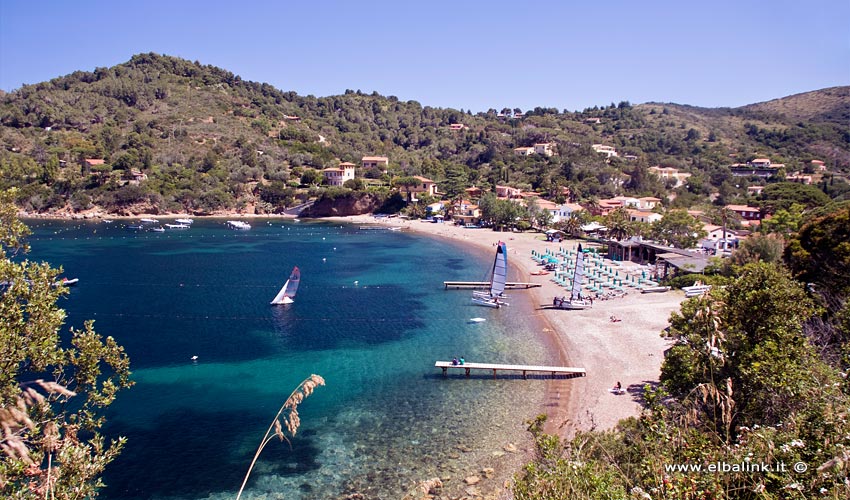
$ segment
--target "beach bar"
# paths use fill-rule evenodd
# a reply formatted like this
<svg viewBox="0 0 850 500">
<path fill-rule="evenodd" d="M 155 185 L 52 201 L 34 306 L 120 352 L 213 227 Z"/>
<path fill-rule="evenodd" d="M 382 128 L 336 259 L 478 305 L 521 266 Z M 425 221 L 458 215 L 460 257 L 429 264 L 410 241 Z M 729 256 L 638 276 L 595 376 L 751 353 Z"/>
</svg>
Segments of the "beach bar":
<svg viewBox="0 0 850 500">
<path fill-rule="evenodd" d="M 538 373 L 548 373 L 554 376 L 560 374 L 576 376 L 586 376 L 585 368 L 542 366 L 501 364 L 481 363 L 474 363 L 466 362 L 463 364 L 454 364 L 450 361 L 435 361 L 435 367 L 441 368 L 444 375 L 446 375 L 449 368 L 458 369 L 464 369 L 466 376 L 470 376 L 470 369 L 492 370 L 494 379 L 498 370 L 509 371 L 521 371 L 523 378 L 527 378 L 527 372 Z"/>
</svg>

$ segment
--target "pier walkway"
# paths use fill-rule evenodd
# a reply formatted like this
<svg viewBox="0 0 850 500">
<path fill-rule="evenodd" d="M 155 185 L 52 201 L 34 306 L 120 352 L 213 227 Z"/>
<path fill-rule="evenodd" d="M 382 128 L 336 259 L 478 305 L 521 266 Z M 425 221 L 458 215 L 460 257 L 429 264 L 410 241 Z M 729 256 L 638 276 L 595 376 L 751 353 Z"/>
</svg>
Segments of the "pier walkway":
<svg viewBox="0 0 850 500">
<path fill-rule="evenodd" d="M 523 378 L 527 378 L 527 372 L 538 373 L 545 373 L 553 375 L 562 374 L 577 376 L 586 376 L 586 372 L 585 368 L 522 365 L 479 363 L 473 363 L 467 362 L 455 365 L 450 361 L 435 361 L 435 367 L 441 368 L 444 375 L 446 375 L 448 369 L 464 369 L 467 377 L 472 369 L 492 370 L 495 379 L 498 370 L 509 371 L 521 371 Z"/>
<path fill-rule="evenodd" d="M 463 281 L 444 281 L 445 290 L 452 288 L 457 289 L 468 289 L 472 288 L 477 289 L 485 289 L 491 287 L 491 282 L 487 281 L 483 282 Z M 540 287 L 543 285 L 539 283 L 507 282 L 505 285 L 505 289 L 524 289 Z"/>
</svg>

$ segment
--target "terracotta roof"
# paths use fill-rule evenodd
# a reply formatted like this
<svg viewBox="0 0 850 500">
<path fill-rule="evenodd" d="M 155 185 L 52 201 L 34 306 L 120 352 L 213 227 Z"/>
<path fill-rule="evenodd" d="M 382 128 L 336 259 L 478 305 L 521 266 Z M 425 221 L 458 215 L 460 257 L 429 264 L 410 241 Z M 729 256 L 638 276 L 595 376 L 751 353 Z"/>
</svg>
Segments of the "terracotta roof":
<svg viewBox="0 0 850 500">
<path fill-rule="evenodd" d="M 353 167 L 357 166 L 353 163 L 347 162 L 343 162 L 338 165 L 341 167 Z"/>
<path fill-rule="evenodd" d="M 770 161 L 770 159 L 766 158 L 758 158 L 760 159 L 756 159 L 752 160 L 752 163 L 756 163 L 757 162 L 762 163 L 766 162 L 769 163 Z"/>
<path fill-rule="evenodd" d="M 751 212 L 757 212 L 761 211 L 758 208 L 745 205 L 726 205 L 726 209 L 734 211 Z"/>
<path fill-rule="evenodd" d="M 435 183 L 434 181 L 424 177 L 420 176 L 412 176 L 415 178 L 423 182 L 424 183 Z"/>
<path fill-rule="evenodd" d="M 101 159 L 93 159 L 87 158 L 84 160 L 87 164 L 92 165 L 101 165 L 105 164 L 105 160 Z"/>
<path fill-rule="evenodd" d="M 383 161 L 388 162 L 388 157 L 382 156 L 364 156 L 361 161 Z"/>
</svg>

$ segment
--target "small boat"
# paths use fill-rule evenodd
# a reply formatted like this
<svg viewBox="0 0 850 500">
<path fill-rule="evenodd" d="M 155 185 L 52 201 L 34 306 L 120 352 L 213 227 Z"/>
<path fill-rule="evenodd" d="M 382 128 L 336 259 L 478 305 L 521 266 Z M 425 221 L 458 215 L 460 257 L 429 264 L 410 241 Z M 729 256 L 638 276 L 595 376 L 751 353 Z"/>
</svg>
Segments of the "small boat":
<svg viewBox="0 0 850 500">
<path fill-rule="evenodd" d="M 701 281 L 697 281 L 694 285 L 681 288 L 685 293 L 686 298 L 690 298 L 699 296 L 703 295 L 711 290 L 711 285 L 707 285 L 702 283 Z"/>
<path fill-rule="evenodd" d="M 240 230 L 247 230 L 251 229 L 251 225 L 243 221 L 235 220 L 226 221 L 226 225 L 228 225 L 231 229 Z"/>
<path fill-rule="evenodd" d="M 142 228 L 144 227 L 140 224 L 136 225 L 129 225 L 125 226 L 125 229 L 132 231 L 136 231 L 144 229 Z"/>
<path fill-rule="evenodd" d="M 110 219 L 105 219 L 101 221 L 104 223 L 107 224 L 113 223 L 114 221 Z"/>
<path fill-rule="evenodd" d="M 174 221 L 178 223 L 178 224 L 182 224 L 189 225 L 193 224 L 193 219 L 185 218 L 179 218 Z"/>
<path fill-rule="evenodd" d="M 270 303 L 271 305 L 290 304 L 294 302 L 294 298 L 300 283 L 300 269 L 295 265 L 289 277 L 280 290 Z"/>
<path fill-rule="evenodd" d="M 641 289 L 641 293 L 662 293 L 670 290 L 672 288 L 669 286 L 656 286 L 652 287 L 648 287 Z"/>
<path fill-rule="evenodd" d="M 153 232 L 165 232 L 165 228 L 161 227 L 163 226 L 157 226 L 159 227 L 154 227 L 150 229 Z"/>
<path fill-rule="evenodd" d="M 577 310 L 589 309 L 592 305 L 589 301 L 582 298 L 581 292 L 584 270 L 584 254 L 582 250 L 581 243 L 578 246 L 575 269 L 573 279 L 573 284 L 570 297 L 555 297 L 553 300 L 553 307 L 558 309 Z"/>
<path fill-rule="evenodd" d="M 503 299 L 503 294 L 505 287 L 507 272 L 507 255 L 506 244 L 500 241 L 497 246 L 495 259 L 490 274 L 490 286 L 488 292 L 474 291 L 472 297 L 472 302 L 477 305 L 494 308 L 499 308 L 504 305 L 509 305 Z"/>
<path fill-rule="evenodd" d="M 485 322 L 486 320 L 485 318 L 477 317 L 473 318 L 472 318 L 468 321 L 471 323 L 478 323 Z"/>
<path fill-rule="evenodd" d="M 165 224 L 165 227 L 171 229 L 187 229 L 191 227 L 190 225 L 186 224 Z"/>
<path fill-rule="evenodd" d="M 140 222 L 147 224 L 153 223 L 157 223 L 158 222 L 156 219 L 148 218 L 143 218 L 139 220 L 141 221 Z"/>
</svg>

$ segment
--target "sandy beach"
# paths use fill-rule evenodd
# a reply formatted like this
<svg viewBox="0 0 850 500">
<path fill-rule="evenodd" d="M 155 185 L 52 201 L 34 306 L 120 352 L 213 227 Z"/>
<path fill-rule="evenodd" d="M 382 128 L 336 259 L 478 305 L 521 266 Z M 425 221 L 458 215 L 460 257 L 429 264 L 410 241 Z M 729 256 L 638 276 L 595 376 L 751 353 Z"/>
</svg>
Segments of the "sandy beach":
<svg viewBox="0 0 850 500">
<path fill-rule="evenodd" d="M 332 219 L 362 225 L 378 224 L 398 227 L 426 235 L 443 238 L 491 251 L 497 241 L 506 241 L 510 265 L 509 280 L 540 283 L 542 287 L 510 293 L 530 293 L 534 310 L 528 312 L 534 319 L 543 340 L 552 345 L 557 365 L 580 367 L 587 369 L 587 377 L 549 380 L 542 411 L 548 415 L 548 431 L 568 437 L 581 430 L 613 428 L 621 419 L 640 414 L 643 386 L 658 383 L 664 350 L 670 345 L 660 334 L 668 325 L 669 314 L 678 309 L 685 296 L 679 291 L 655 294 L 643 294 L 632 290 L 623 298 L 595 301 L 591 309 L 575 311 L 548 309 L 554 297 L 569 294 L 565 289 L 552 281 L 552 274 L 536 276 L 530 273 L 541 269 L 532 258 L 532 250 L 543 253 L 546 249 L 573 248 L 579 241 L 546 242 L 541 233 L 500 233 L 485 229 L 467 229 L 447 223 L 434 223 L 393 218 L 377 219 L 368 215 L 332 218 Z M 626 394 L 617 395 L 609 391 L 619 380 Z M 623 321 L 611 322 L 611 315 Z"/>
</svg>

